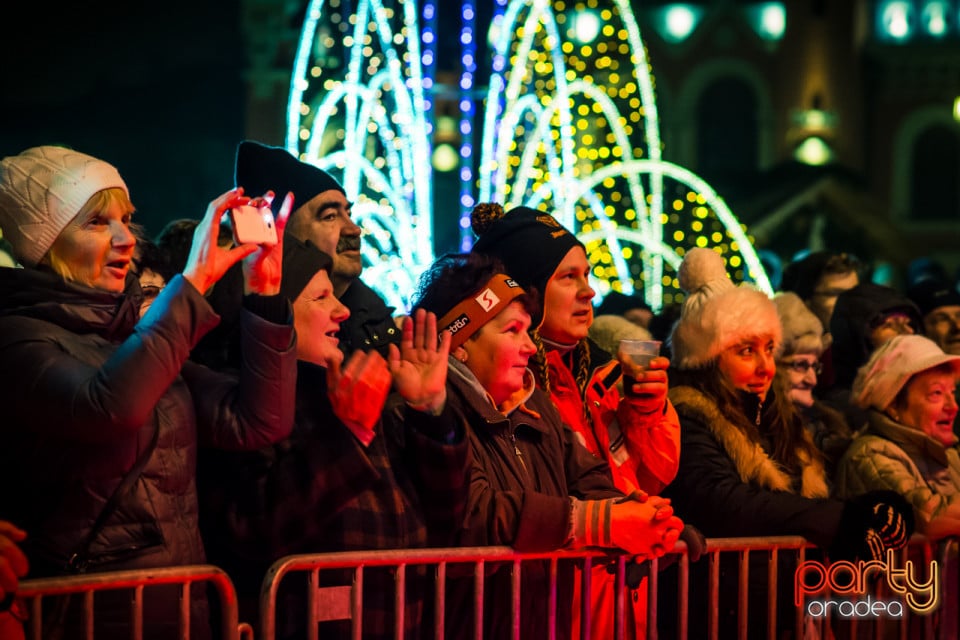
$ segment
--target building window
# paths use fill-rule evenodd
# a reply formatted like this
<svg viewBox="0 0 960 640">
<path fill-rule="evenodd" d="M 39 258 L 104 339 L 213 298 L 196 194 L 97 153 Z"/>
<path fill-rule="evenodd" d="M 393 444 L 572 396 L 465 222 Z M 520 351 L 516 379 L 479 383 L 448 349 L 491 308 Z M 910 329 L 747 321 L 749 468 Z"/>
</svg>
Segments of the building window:
<svg viewBox="0 0 960 640">
<path fill-rule="evenodd" d="M 751 87 L 742 79 L 726 76 L 711 83 L 702 93 L 697 105 L 697 171 L 712 181 L 740 180 L 758 171 L 758 136 L 757 99 Z"/>
<path fill-rule="evenodd" d="M 960 134 L 955 126 L 938 124 L 927 128 L 916 138 L 912 148 L 910 192 L 911 218 L 918 221 L 943 222 L 953 222 L 960 221 Z"/>
</svg>

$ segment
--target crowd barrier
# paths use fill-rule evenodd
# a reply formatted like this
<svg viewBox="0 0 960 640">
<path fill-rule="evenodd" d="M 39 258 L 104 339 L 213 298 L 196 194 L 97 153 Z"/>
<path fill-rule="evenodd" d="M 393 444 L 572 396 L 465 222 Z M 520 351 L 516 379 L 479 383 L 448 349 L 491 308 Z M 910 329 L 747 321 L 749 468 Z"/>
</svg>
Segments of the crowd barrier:
<svg viewBox="0 0 960 640">
<path fill-rule="evenodd" d="M 220 637 L 224 640 L 253 640 L 253 628 L 248 623 L 240 623 L 236 591 L 228 575 L 218 567 L 207 565 L 186 566 L 84 574 L 65 577 L 33 579 L 22 581 L 18 590 L 18 596 L 26 606 L 29 615 L 25 625 L 26 637 L 31 640 L 44 640 L 49 637 L 49 630 L 43 628 L 44 610 L 44 599 L 77 594 L 82 600 L 82 629 L 72 629 L 64 636 L 64 640 L 94 640 L 94 596 L 107 592 L 128 592 L 130 599 L 131 640 L 141 640 L 143 636 L 144 589 L 161 585 L 180 585 L 179 632 L 176 637 L 186 640 L 190 637 L 191 587 L 197 583 L 212 585 L 219 601 Z"/>
<path fill-rule="evenodd" d="M 895 640 L 954 640 L 958 637 L 960 602 L 956 539 L 934 544 L 916 535 L 908 547 L 882 562 L 822 564 L 816 549 L 800 537 L 780 537 L 708 539 L 704 556 L 692 564 L 681 541 L 670 555 L 653 562 L 648 575 L 648 639 L 695 640 L 777 638 L 777 611 L 786 606 L 799 612 L 794 621 L 796 638 Z M 598 562 L 609 563 L 616 578 L 615 639 L 624 637 L 627 559 L 590 552 L 519 553 L 506 546 L 295 555 L 277 560 L 265 576 L 261 592 L 258 629 L 238 621 L 236 593 L 227 575 L 217 567 L 203 566 L 106 573 L 24 581 L 19 595 L 29 603 L 28 638 L 44 638 L 40 625 L 43 597 L 83 593 L 86 614 L 83 640 L 93 640 L 93 594 L 106 590 L 131 590 L 132 639 L 140 639 L 144 586 L 163 584 L 181 584 L 181 638 L 189 638 L 189 594 L 192 583 L 212 582 L 220 599 L 220 637 L 229 640 L 274 640 L 277 636 L 278 594 L 284 582 L 297 575 L 296 588 L 303 588 L 303 620 L 311 640 L 322 638 L 317 625 L 330 620 L 347 621 L 352 638 L 361 639 L 364 603 L 361 595 L 365 578 L 371 570 L 391 571 L 395 620 L 393 638 L 402 638 L 404 601 L 408 573 L 417 568 L 427 568 L 432 579 L 433 614 L 423 621 L 424 637 L 444 639 L 447 617 L 463 613 L 449 610 L 444 587 L 450 577 L 471 579 L 474 585 L 472 638 L 483 638 L 484 582 L 491 566 L 510 565 L 512 590 L 510 597 L 514 639 L 520 639 L 521 577 L 525 563 L 547 560 L 550 570 L 549 619 L 543 621 L 546 637 L 556 636 L 557 564 L 570 560 L 584 566 L 583 576 Z M 847 615 L 858 607 L 876 606 L 879 601 L 891 608 L 899 603 L 900 616 Z M 750 607 L 758 589 L 763 593 L 765 628 L 758 633 Z M 723 598 L 735 600 L 735 629 L 730 626 L 720 604 Z M 663 586 L 668 564 L 675 579 L 676 591 Z M 676 623 L 668 625 L 662 618 L 665 601 Z M 581 610 L 586 630 L 591 612 L 585 604 Z M 765 576 L 750 573 L 760 559 Z M 691 623 L 696 623 L 704 635 L 691 636 Z M 589 594 L 589 580 L 582 580 L 583 592 Z M 341 582 L 323 579 L 332 572 Z M 734 586 L 727 580 L 732 565 Z"/>
</svg>

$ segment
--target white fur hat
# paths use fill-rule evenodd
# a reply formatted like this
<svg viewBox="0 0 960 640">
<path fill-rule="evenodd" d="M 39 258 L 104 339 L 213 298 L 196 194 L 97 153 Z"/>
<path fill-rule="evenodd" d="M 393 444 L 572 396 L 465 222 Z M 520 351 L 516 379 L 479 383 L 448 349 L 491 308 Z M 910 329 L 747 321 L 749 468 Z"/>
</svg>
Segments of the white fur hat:
<svg viewBox="0 0 960 640">
<path fill-rule="evenodd" d="M 116 187 L 128 192 L 126 185 L 116 169 L 106 162 L 74 150 L 56 146 L 41 146 L 28 149 L 17 155 L 4 158 L 0 163 L 0 227 L 20 261 L 27 266 L 35 266 L 47 252 L 63 229 L 73 220 L 79 211 L 94 194 L 105 189 Z"/>
<path fill-rule="evenodd" d="M 898 335 L 886 342 L 875 350 L 866 364 L 860 368 L 852 387 L 852 400 L 861 408 L 873 408 L 882 411 L 892 404 L 898 394 L 913 375 L 944 364 L 949 364 L 955 377 L 960 377 L 960 356 L 948 355 L 934 342 L 928 338 L 918 335 Z"/>
<path fill-rule="evenodd" d="M 681 315 L 674 327 L 670 337 L 673 364 L 680 369 L 693 369 L 703 367 L 718 357 L 722 351 L 746 338 L 761 335 L 771 335 L 778 350 L 782 339 L 782 330 L 776 307 L 767 295 L 747 284 L 736 286 L 728 277 L 722 257 L 711 249 L 695 248 L 688 251 L 679 269 L 680 286 L 688 295 L 681 308 Z"/>
<path fill-rule="evenodd" d="M 783 354 L 788 355 L 800 353 L 821 356 L 825 347 L 823 340 L 823 324 L 809 309 L 799 296 L 792 292 L 780 292 L 774 296 L 773 301 L 777 308 L 783 330 Z"/>
</svg>

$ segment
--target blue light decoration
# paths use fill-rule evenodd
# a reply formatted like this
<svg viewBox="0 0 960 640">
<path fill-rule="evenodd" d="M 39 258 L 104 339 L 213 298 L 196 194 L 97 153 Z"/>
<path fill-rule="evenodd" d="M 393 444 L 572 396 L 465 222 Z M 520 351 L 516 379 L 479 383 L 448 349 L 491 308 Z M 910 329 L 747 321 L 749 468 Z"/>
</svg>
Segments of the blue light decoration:
<svg viewBox="0 0 960 640">
<path fill-rule="evenodd" d="M 461 250 L 470 249 L 469 213 L 476 202 L 498 201 L 508 209 L 521 204 L 549 211 L 585 244 L 593 267 L 591 282 L 602 296 L 614 289 L 628 294 L 641 290 L 652 308 L 683 300 L 675 273 L 688 247 L 712 247 L 723 254 L 735 280 L 750 280 L 771 294 L 770 282 L 744 228 L 709 184 L 688 169 L 663 160 L 652 76 L 638 26 L 628 0 L 588 0 L 573 7 L 560 0 L 495 0 L 489 34 L 491 74 L 481 114 L 477 114 L 476 0 L 459 3 L 461 59 L 459 83 Z M 398 0 L 359 0 L 351 13 L 336 0 L 311 0 L 292 73 L 286 146 L 292 153 L 340 177 L 364 233 L 364 279 L 400 311 L 408 310 L 414 282 L 432 261 L 432 183 L 429 105 L 423 91 L 433 83 L 435 55 L 428 55 L 438 33 L 430 23 L 440 5 L 423 9 L 424 32 L 418 27 L 417 3 Z M 599 35 L 591 40 L 578 22 L 585 7 L 598 16 Z"/>
<path fill-rule="evenodd" d="M 469 251 L 472 245 L 469 213 L 475 204 L 473 167 L 474 157 L 474 139 L 473 130 L 475 115 L 475 107 L 473 98 L 474 80 L 477 67 L 476 62 L 476 12 L 473 0 L 464 0 L 461 4 L 461 21 L 462 25 L 459 37 L 461 45 L 461 75 L 459 84 L 460 126 L 461 141 L 460 154 L 461 158 L 460 167 L 460 214 L 459 222 L 461 243 L 459 248 L 464 252 Z"/>
</svg>

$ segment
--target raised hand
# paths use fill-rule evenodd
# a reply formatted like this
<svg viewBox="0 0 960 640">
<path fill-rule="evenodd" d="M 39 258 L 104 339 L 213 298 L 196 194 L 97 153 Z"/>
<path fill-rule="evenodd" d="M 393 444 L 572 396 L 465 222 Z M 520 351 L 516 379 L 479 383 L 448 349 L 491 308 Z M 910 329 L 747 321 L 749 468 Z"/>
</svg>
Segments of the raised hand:
<svg viewBox="0 0 960 640">
<path fill-rule="evenodd" d="M 444 331 L 438 343 L 436 315 L 419 308 L 413 318 L 404 318 L 400 349 L 395 345 L 389 346 L 389 369 L 398 392 L 411 407 L 418 410 L 437 414 L 442 408 L 446 399 L 446 382 L 449 348 L 452 334 Z"/>
<path fill-rule="evenodd" d="M 257 250 L 257 245 L 244 245 L 239 247 L 225 248 L 218 244 L 220 221 L 224 213 L 233 207 L 249 203 L 250 198 L 244 197 L 242 187 L 227 192 L 210 202 L 204 216 L 195 229 L 190 252 L 182 274 L 201 294 L 205 294 L 210 287 L 215 283 L 236 263 Z"/>
<path fill-rule="evenodd" d="M 327 370 L 328 395 L 335 415 L 366 443 L 372 439 L 374 428 L 381 416 L 385 402 L 391 386 L 391 377 L 385 360 L 375 351 L 366 352 L 357 351 L 352 354 L 343 370 L 335 360 Z"/>
<path fill-rule="evenodd" d="M 278 240 L 275 245 L 256 245 L 256 250 L 243 260 L 244 288 L 246 294 L 273 295 L 279 294 L 282 275 L 283 242 L 284 230 L 293 207 L 294 199 L 293 194 L 288 192 L 275 219 L 274 225 Z M 272 204 L 274 197 L 274 192 L 270 191 L 261 198 L 268 204 Z"/>
</svg>

